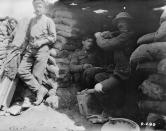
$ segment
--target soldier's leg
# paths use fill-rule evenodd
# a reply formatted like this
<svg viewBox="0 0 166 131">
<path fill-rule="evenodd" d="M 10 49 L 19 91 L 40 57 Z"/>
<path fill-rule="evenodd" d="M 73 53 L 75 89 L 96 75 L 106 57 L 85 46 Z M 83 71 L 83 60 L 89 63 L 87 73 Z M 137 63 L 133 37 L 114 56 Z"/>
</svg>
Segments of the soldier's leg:
<svg viewBox="0 0 166 131">
<path fill-rule="evenodd" d="M 47 63 L 49 55 L 49 48 L 46 44 L 46 46 L 41 47 L 38 51 L 35 57 L 35 62 L 33 68 L 33 74 L 37 80 L 38 82 L 42 87 L 37 93 L 37 100 L 38 101 L 34 102 L 34 104 L 39 105 L 42 101 L 44 97 L 47 93 L 48 91 L 44 86 L 45 83 L 47 83 L 45 78 L 45 74 L 44 76 L 46 69 Z"/>
<path fill-rule="evenodd" d="M 33 68 L 33 74 L 40 84 L 41 86 L 43 83 L 44 80 L 45 82 L 45 76 L 46 68 L 49 56 L 49 47 L 46 45 L 44 46 L 38 50 L 38 51 L 35 57 L 35 60 Z"/>
<path fill-rule="evenodd" d="M 84 84 L 85 82 L 86 88 L 93 88 L 96 83 L 95 80 L 95 75 L 103 71 L 103 69 L 101 68 L 97 68 L 94 67 L 86 69 L 83 73 L 83 79 L 82 77 Z"/>
<path fill-rule="evenodd" d="M 101 104 L 101 105 L 106 113 L 109 115 L 114 115 L 111 113 L 114 113 L 116 117 L 116 112 L 120 110 L 124 103 L 124 89 L 122 87 L 123 83 L 122 81 L 115 78 L 116 77 L 111 76 L 110 78 L 109 76 L 109 79 L 104 80 L 105 82 L 103 89 L 103 93 L 97 93 L 97 97 L 99 100 Z M 118 113 L 117 115 L 119 115 Z"/>
<path fill-rule="evenodd" d="M 33 92 L 34 90 L 34 92 L 39 90 L 41 86 L 33 75 L 32 76 L 31 69 L 34 62 L 34 59 L 32 57 L 30 52 L 27 52 L 23 57 L 23 58 L 20 64 L 18 71 L 19 76 L 28 86 Z"/>
</svg>

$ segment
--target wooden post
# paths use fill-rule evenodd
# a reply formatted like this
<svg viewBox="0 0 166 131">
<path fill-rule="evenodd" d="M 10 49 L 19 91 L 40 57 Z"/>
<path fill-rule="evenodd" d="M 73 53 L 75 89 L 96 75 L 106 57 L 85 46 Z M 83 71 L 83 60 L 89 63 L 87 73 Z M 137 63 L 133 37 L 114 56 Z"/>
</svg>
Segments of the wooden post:
<svg viewBox="0 0 166 131">
<path fill-rule="evenodd" d="M 8 108 L 9 108 L 10 105 L 15 91 L 18 79 L 19 78 L 17 78 L 13 80 L 11 80 L 7 77 L 5 77 L 0 83 L 0 109 L 5 110 Z"/>
</svg>

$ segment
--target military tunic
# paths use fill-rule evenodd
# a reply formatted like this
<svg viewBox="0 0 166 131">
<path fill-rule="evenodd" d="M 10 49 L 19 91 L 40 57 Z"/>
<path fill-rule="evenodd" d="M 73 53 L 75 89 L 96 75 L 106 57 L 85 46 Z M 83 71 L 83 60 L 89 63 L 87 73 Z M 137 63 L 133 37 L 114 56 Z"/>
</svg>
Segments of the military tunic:
<svg viewBox="0 0 166 131">
<path fill-rule="evenodd" d="M 26 49 L 25 55 L 24 55 L 20 65 L 19 68 L 18 72 L 20 77 L 33 91 L 38 91 L 41 86 L 45 77 L 44 75 L 46 68 L 49 55 L 49 49 L 48 44 L 53 43 L 56 41 L 56 32 L 55 25 L 52 19 L 44 15 L 38 21 L 36 17 L 31 20 L 28 31 L 27 35 L 28 45 Z M 48 40 L 48 43 L 45 44 L 40 46 L 41 47 L 36 47 L 35 42 L 42 40 Z M 33 69 L 32 72 L 34 73 L 31 73 L 31 69 L 33 65 Z"/>
<path fill-rule="evenodd" d="M 83 82 L 87 89 L 88 88 L 91 86 L 90 81 L 92 82 L 94 79 L 94 75 L 101 69 L 95 68 L 101 66 L 102 61 L 101 57 L 102 53 L 100 52 L 96 49 L 95 49 L 92 51 L 87 51 L 83 49 L 81 50 L 76 50 L 70 57 L 70 71 L 73 75 L 74 77 L 74 81 L 77 82 Z M 87 69 L 83 69 L 84 64 L 91 64 L 93 67 Z"/>
<path fill-rule="evenodd" d="M 113 75 L 122 80 L 124 80 L 128 79 L 130 74 L 130 70 L 129 61 L 130 55 L 132 52 L 135 46 L 134 32 L 132 31 L 127 31 L 129 32 L 125 32 L 121 33 L 115 37 L 109 39 L 103 38 L 100 34 L 97 38 L 97 43 L 100 48 L 107 52 L 110 51 L 112 51 L 114 56 L 114 61 L 115 67 L 113 71 Z M 107 80 L 101 82 L 103 86 L 103 87 L 108 86 L 109 81 L 109 77 Z"/>
</svg>

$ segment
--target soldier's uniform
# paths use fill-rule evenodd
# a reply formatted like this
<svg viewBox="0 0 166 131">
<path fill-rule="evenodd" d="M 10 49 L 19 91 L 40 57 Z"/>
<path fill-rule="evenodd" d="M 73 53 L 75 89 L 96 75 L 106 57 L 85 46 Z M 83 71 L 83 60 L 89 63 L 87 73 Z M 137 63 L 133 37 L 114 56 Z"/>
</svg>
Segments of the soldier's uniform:
<svg viewBox="0 0 166 131">
<path fill-rule="evenodd" d="M 28 44 L 24 55 L 20 64 L 18 72 L 20 77 L 28 86 L 31 90 L 39 92 L 41 90 L 45 88 L 41 85 L 43 85 L 44 75 L 46 69 L 49 53 L 49 45 L 47 44 L 51 44 L 54 43 L 56 40 L 56 34 L 55 25 L 52 19 L 44 15 L 42 15 L 41 19 L 37 21 L 37 18 L 32 18 L 30 23 L 27 35 Z M 35 44 L 36 41 L 40 41 L 41 40 L 48 40 L 49 42 L 49 43 L 39 46 L 41 47 L 36 47 Z M 31 74 L 31 69 L 33 65 L 33 69 Z"/>
<path fill-rule="evenodd" d="M 74 82 L 80 82 L 85 84 L 83 85 L 88 84 L 89 79 L 86 77 L 89 77 L 89 75 L 97 74 L 95 73 L 99 71 L 100 70 L 94 67 L 101 66 L 100 65 L 101 60 L 99 56 L 99 51 L 94 49 L 93 51 L 87 51 L 84 49 L 80 49 L 82 50 L 76 50 L 70 57 L 70 72 L 72 73 Z M 83 68 L 84 64 L 91 64 L 93 67 L 89 68 L 84 70 Z M 87 72 L 87 69 L 89 72 L 89 69 L 91 73 L 87 75 L 88 74 L 84 72 Z M 92 72 L 93 69 L 93 74 Z M 90 85 L 85 85 L 88 86 Z"/>
<path fill-rule="evenodd" d="M 106 72 L 97 74 L 95 77 L 97 82 L 101 84 L 102 86 L 102 92 L 98 97 L 103 105 L 103 107 L 107 107 L 110 109 L 120 108 L 124 103 L 124 90 L 125 82 L 129 79 L 130 75 L 130 70 L 129 61 L 130 55 L 135 47 L 135 43 L 134 32 L 126 25 L 130 23 L 127 21 L 132 19 L 130 15 L 126 12 L 122 12 L 118 14 L 114 20 L 119 24 L 120 22 L 122 30 L 121 32 L 119 28 L 119 34 L 117 34 L 111 38 L 104 38 L 101 33 L 96 34 L 97 44 L 98 46 L 106 52 L 108 52 L 112 51 L 114 56 L 114 61 L 115 67 L 113 68 L 113 72 L 110 74 Z M 123 19 L 123 21 L 119 20 Z"/>
<path fill-rule="evenodd" d="M 114 60 L 115 66 L 113 72 L 113 76 L 117 78 L 119 80 L 127 80 L 129 78 L 130 72 L 129 59 L 132 52 L 135 46 L 135 42 L 134 33 L 132 30 L 129 30 L 125 32 L 118 32 L 120 33 L 116 36 L 112 38 L 108 39 L 103 38 L 102 35 L 98 35 L 97 38 L 97 43 L 100 48 L 107 52 L 108 51 L 112 51 L 114 56 Z M 106 80 L 101 82 L 104 88 L 103 89 L 108 87 L 108 88 L 110 87 L 109 83 L 109 79 Z M 119 14 L 118 14 L 116 19 L 120 19 L 124 15 L 125 18 L 125 13 L 123 12 Z"/>
</svg>

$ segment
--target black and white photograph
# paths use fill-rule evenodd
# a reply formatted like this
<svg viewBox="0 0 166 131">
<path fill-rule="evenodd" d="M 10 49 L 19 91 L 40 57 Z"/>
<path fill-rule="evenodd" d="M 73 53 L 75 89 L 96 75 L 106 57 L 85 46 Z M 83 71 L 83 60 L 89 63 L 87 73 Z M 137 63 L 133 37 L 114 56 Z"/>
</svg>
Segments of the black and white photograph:
<svg viewBox="0 0 166 131">
<path fill-rule="evenodd" d="M 0 131 L 166 131 L 166 0 L 0 0 Z"/>
</svg>

